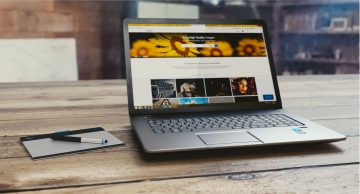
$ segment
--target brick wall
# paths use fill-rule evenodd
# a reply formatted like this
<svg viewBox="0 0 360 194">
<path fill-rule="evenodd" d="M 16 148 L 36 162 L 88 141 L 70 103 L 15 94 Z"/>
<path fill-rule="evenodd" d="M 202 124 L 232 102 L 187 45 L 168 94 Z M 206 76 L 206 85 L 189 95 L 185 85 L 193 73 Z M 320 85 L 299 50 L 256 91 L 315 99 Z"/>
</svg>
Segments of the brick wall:
<svg viewBox="0 0 360 194">
<path fill-rule="evenodd" d="M 25 0 L 0 0 L 0 38 L 45 38 L 68 37 L 75 37 L 77 44 L 77 55 L 79 74 L 79 79 L 100 79 L 102 76 L 101 71 L 102 67 L 101 38 L 101 12 L 102 2 L 98 1 L 70 1 L 48 0 L 39 0 L 35 1 Z"/>
</svg>

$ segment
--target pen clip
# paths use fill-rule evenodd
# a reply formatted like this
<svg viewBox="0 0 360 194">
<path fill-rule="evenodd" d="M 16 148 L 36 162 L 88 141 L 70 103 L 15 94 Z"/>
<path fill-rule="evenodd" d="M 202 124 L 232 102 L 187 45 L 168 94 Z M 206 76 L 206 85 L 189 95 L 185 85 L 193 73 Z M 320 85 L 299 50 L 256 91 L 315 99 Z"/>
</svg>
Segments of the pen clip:
<svg viewBox="0 0 360 194">
<path fill-rule="evenodd" d="M 68 130 L 64 130 L 60 131 L 57 131 L 52 134 L 56 135 L 65 135 L 63 134 L 70 131 Z"/>
</svg>

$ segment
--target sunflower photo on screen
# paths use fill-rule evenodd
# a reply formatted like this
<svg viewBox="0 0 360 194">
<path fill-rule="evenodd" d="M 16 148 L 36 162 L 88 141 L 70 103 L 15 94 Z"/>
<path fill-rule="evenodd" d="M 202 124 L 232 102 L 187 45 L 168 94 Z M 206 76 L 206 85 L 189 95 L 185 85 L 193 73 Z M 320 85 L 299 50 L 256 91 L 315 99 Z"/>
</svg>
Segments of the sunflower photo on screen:
<svg viewBox="0 0 360 194">
<path fill-rule="evenodd" d="M 265 43 L 262 35 L 257 33 L 223 34 L 201 33 L 130 33 L 131 47 L 131 57 L 136 58 L 162 58 L 203 57 L 266 57 Z"/>
<path fill-rule="evenodd" d="M 244 38 L 240 40 L 239 39 L 237 49 L 238 53 L 236 53 L 240 56 L 266 56 L 265 45 L 264 41 L 253 38 Z"/>
<path fill-rule="evenodd" d="M 156 48 L 154 44 L 146 40 L 136 40 L 132 45 L 131 52 L 130 50 L 131 56 L 132 57 L 145 57 L 156 56 L 156 52 L 155 50 Z"/>
<path fill-rule="evenodd" d="M 215 47 L 208 47 L 201 50 L 200 52 L 203 56 L 210 57 L 225 57 L 232 56 L 233 54 L 233 50 L 234 50 L 229 42 L 225 41 L 208 41 L 204 43 L 207 44 L 213 44 L 217 46 Z"/>
<path fill-rule="evenodd" d="M 181 46 L 184 44 L 195 44 L 189 40 L 188 35 L 184 34 L 155 34 L 155 38 L 151 38 L 148 40 L 156 46 L 155 52 L 156 50 L 157 56 L 158 57 L 196 57 L 200 53 L 197 48 L 185 47 Z"/>
</svg>

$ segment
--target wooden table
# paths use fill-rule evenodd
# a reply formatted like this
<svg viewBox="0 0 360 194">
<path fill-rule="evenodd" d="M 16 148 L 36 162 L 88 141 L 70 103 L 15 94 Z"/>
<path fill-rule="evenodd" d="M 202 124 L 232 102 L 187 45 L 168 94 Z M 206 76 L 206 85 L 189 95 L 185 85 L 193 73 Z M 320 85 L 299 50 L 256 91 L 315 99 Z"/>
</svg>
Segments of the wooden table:
<svg viewBox="0 0 360 194">
<path fill-rule="evenodd" d="M 27 191 L 38 193 L 70 193 L 74 192 L 95 193 L 109 192 L 120 193 L 268 193 L 359 193 L 359 187 L 359 106 L 358 75 L 325 75 L 323 76 L 303 76 L 279 77 L 279 83 L 282 94 L 284 108 L 308 118 L 347 135 L 347 140 L 329 144 L 296 145 L 179 153 L 154 156 L 143 154 L 136 139 L 132 133 L 128 118 L 125 80 L 87 81 L 69 82 L 0 84 L 0 192 Z M 125 146 L 54 158 L 33 161 L 19 142 L 19 136 L 52 132 L 62 129 L 71 130 L 101 126 L 125 142 Z"/>
</svg>

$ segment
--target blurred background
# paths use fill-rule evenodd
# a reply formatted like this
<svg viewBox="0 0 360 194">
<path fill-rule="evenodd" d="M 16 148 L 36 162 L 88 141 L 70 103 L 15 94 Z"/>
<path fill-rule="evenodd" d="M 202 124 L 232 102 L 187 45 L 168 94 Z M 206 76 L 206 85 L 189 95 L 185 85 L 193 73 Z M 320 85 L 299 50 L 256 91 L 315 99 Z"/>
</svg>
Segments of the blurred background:
<svg viewBox="0 0 360 194">
<path fill-rule="evenodd" d="M 121 1 L 80 0 L 76 1 L 52 0 L 0 0 L 0 82 L 51 81 L 78 80 L 109 79 L 125 78 L 125 73 L 122 26 L 122 20 L 127 17 L 138 18 L 189 18 L 212 19 L 264 19 L 268 25 L 276 68 L 279 75 L 343 74 L 359 74 L 359 0 L 224 0 L 143 0 Z"/>
</svg>

